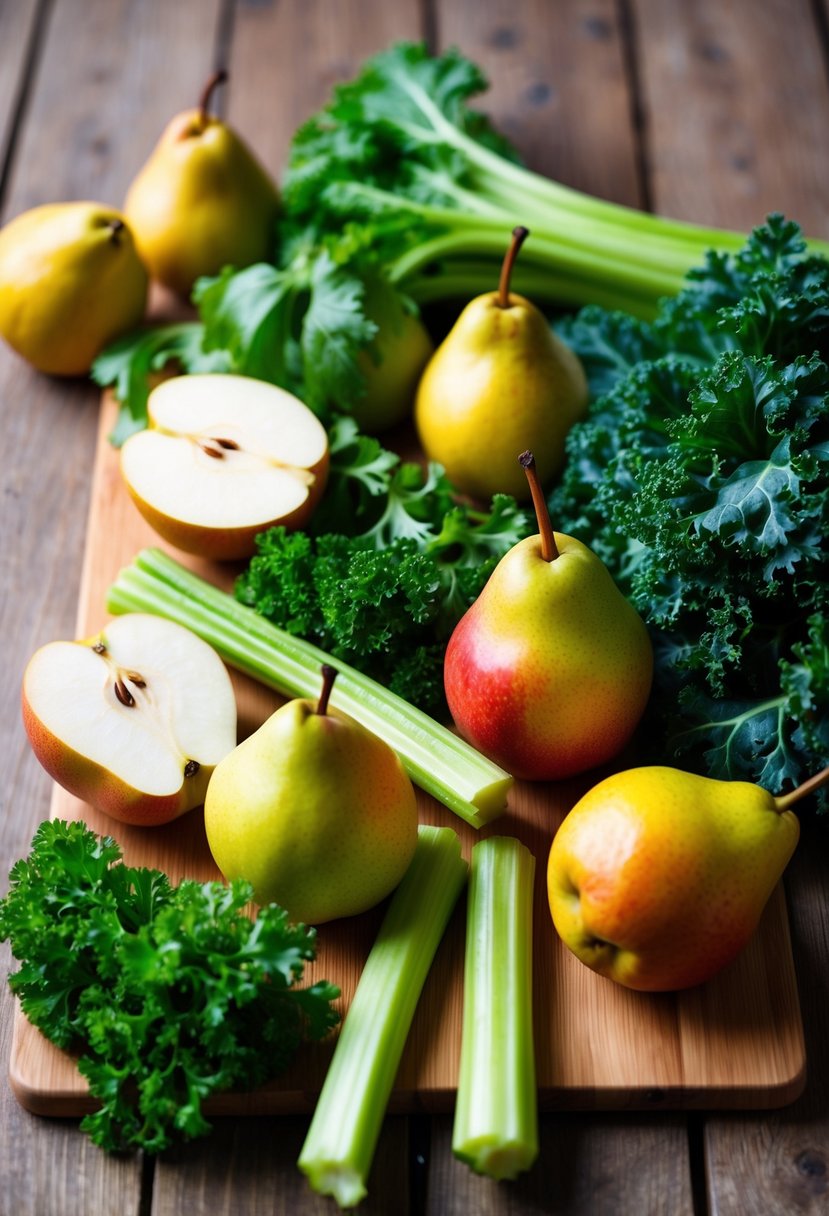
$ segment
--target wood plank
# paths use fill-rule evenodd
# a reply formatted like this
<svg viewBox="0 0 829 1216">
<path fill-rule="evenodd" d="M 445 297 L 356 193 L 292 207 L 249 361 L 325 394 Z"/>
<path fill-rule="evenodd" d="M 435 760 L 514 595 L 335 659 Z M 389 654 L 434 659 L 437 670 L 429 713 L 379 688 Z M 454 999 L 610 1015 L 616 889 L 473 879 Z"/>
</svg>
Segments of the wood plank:
<svg viewBox="0 0 829 1216">
<path fill-rule="evenodd" d="M 803 838 L 791 864 L 787 883 L 793 944 L 801 991 L 809 1076 L 803 1099 L 784 1111 L 770 1114 L 760 1121 L 737 1115 L 708 1118 L 705 1135 L 710 1208 L 712 1216 L 741 1216 L 746 1211 L 763 1212 L 765 1216 L 790 1216 L 794 1211 L 809 1216 L 826 1212 L 829 1201 L 829 1118 L 827 1098 L 829 1091 L 829 1044 L 825 1033 L 826 1010 L 829 1005 L 829 977 L 825 963 L 829 929 L 829 822 L 816 822 L 813 806 L 805 803 L 802 810 Z"/>
<path fill-rule="evenodd" d="M 761 222 L 769 211 L 778 210 L 799 221 L 808 235 L 829 236 L 829 163 L 824 153 L 826 124 L 829 119 L 829 91 L 824 54 L 809 0 L 730 0 L 725 5 L 717 0 L 632 0 L 639 37 L 639 63 L 654 209 L 670 216 L 745 230 Z"/>
<path fill-rule="evenodd" d="M 281 177 L 293 131 L 329 99 L 334 83 L 352 78 L 365 59 L 396 40 L 418 40 L 425 35 L 418 3 L 391 4 L 376 0 L 316 0 L 315 4 L 302 0 L 259 0 L 255 3 L 236 3 L 230 68 L 228 117 L 241 131 L 255 135 L 255 149 L 272 173 Z"/>
<path fill-rule="evenodd" d="M 162 1156 L 157 1163 L 151 1216 L 286 1216 L 330 1216 L 335 1207 L 331 1199 L 314 1194 L 296 1164 L 307 1130 L 308 1119 L 284 1118 L 277 1120 L 218 1120 L 214 1131 L 207 1139 Z M 406 1216 L 409 1212 L 408 1119 L 400 1117 L 386 1119 L 378 1144 L 373 1167 L 367 1182 L 368 1194 L 358 1210 L 368 1216 Z"/>
<path fill-rule="evenodd" d="M 691 1216 L 694 1211 L 684 1118 L 676 1116 L 656 1117 L 628 1116 L 624 1122 L 608 1116 L 542 1117 L 539 1128 L 539 1158 L 532 1169 L 509 1184 L 499 1184 L 473 1173 L 451 1153 L 452 1122 L 447 1118 L 433 1118 L 426 1216 L 533 1216 L 540 1211 L 555 1216 L 625 1216 L 636 1213 L 668 1213 L 672 1216 Z"/>
<path fill-rule="evenodd" d="M 18 121 L 18 110 L 22 102 L 27 76 L 31 68 L 31 58 L 37 35 L 38 20 L 41 6 L 38 0 L 17 0 L 17 3 L 0 5 L 0 199 L 3 193 L 5 171 L 11 152 L 10 144 Z"/>
<path fill-rule="evenodd" d="M 212 61 L 219 0 L 185 0 L 174 6 L 155 0 L 137 6 L 125 0 L 61 0 L 50 6 L 43 47 L 9 179 L 5 213 L 9 217 L 41 202 L 92 196 L 117 204 L 167 118 L 195 91 Z M 6 676 L 0 689 L 0 743 L 5 779 L 0 790 L 0 871 L 26 852 L 36 824 L 48 814 L 51 783 L 33 760 L 20 724 L 18 701 L 22 669 L 34 647 L 53 637 L 70 636 L 74 627 L 98 410 L 99 392 L 83 381 L 59 381 L 37 375 L 4 347 L 0 351 L 0 407 L 5 445 L 19 455 L 2 469 L 2 541 L 0 555 L 0 659 Z M 5 1085 L 0 1093 L 0 1174 L 4 1181 L 2 1209 L 35 1216 L 60 1212 L 62 1216 L 138 1213 L 142 1202 L 142 1171 L 140 1159 L 109 1159 L 79 1134 L 75 1123 L 38 1120 L 20 1108 Z M 0 1003 L 4 1058 L 8 1058 L 13 1009 L 7 986 L 3 984 Z M 0 23 L 19 21 L 27 6 L 16 2 L 0 7 Z M 0 36 L 0 58 L 8 52 Z"/>
<path fill-rule="evenodd" d="M 641 206 L 644 198 L 638 177 L 635 137 L 631 121 L 632 95 L 625 65 L 625 52 L 619 24 L 619 6 L 612 0 L 557 0 L 553 19 L 548 0 L 480 0 L 474 6 L 445 2 L 436 4 L 436 31 L 440 47 L 455 45 L 482 67 L 491 82 L 478 107 L 494 117 L 500 130 L 512 140 L 531 167 L 573 187 L 628 205 Z"/>
</svg>

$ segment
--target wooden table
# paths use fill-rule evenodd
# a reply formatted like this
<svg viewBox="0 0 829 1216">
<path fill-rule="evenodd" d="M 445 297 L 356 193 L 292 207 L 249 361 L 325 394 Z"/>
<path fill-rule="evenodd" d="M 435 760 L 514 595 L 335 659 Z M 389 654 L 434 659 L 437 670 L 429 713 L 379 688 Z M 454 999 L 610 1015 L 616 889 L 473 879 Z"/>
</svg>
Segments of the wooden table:
<svg viewBox="0 0 829 1216">
<path fill-rule="evenodd" d="M 426 38 L 437 50 L 455 43 L 484 67 L 493 82 L 484 104 L 536 169 L 596 195 L 704 223 L 747 229 L 773 209 L 782 210 L 815 236 L 829 237 L 829 0 L 362 0 L 0 0 L 0 219 L 47 200 L 90 198 L 117 205 L 170 114 L 192 103 L 211 66 L 230 65 L 226 112 L 278 174 L 293 130 L 365 56 L 398 38 Z M 811 824 L 786 881 L 807 1044 L 810 1077 L 803 1098 L 782 1112 L 758 1114 L 543 1116 L 541 1161 L 521 1182 L 499 1186 L 473 1175 L 451 1157 L 449 1117 L 388 1117 L 363 1212 L 439 1216 L 551 1213 L 588 1216 L 786 1215 L 829 1211 L 829 1054 L 824 1017 L 829 1005 L 829 842 L 826 825 Z M 0 353 L 3 465 L 0 558 L 0 772 L 0 875 L 26 851 L 35 825 L 48 815 L 50 782 L 30 754 L 18 716 L 19 683 L 24 664 L 37 644 L 73 633 L 99 393 L 87 383 L 47 380 L 3 349 Z M 294 1165 L 307 1122 L 301 1118 L 218 1120 L 212 1137 L 157 1160 L 107 1158 L 78 1133 L 76 1121 L 39 1119 L 21 1110 L 4 1082 L 0 1086 L 0 1216 L 216 1216 L 332 1212 L 334 1204 L 311 1195 Z M 12 1021 L 12 1000 L 4 984 L 0 998 L 4 1072 Z"/>
</svg>

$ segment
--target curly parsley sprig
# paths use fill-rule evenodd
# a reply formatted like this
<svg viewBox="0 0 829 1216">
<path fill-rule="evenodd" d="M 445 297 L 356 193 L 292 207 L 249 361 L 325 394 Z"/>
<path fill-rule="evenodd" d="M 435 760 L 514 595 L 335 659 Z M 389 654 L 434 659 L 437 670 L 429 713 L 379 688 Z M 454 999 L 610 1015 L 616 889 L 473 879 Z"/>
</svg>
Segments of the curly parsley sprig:
<svg viewBox="0 0 829 1216">
<path fill-rule="evenodd" d="M 254 921 L 244 912 L 253 897 L 250 884 L 184 881 L 175 887 L 161 871 L 124 865 L 118 844 L 110 837 L 98 837 L 81 822 L 54 820 L 39 825 L 29 855 L 11 868 L 9 893 L 0 903 L 0 939 L 8 939 L 20 967 L 9 979 L 29 1020 L 57 1046 L 79 1052 L 78 1065 L 100 1107 L 80 1124 L 98 1146 L 111 1151 L 140 1148 L 156 1154 L 177 1139 L 191 1139 L 210 1131 L 201 1106 L 211 1094 L 233 1087 L 248 1089 L 284 1071 L 303 1041 L 321 1039 L 340 1019 L 331 1004 L 340 990 L 326 981 L 297 989 L 306 962 L 315 958 L 315 930 L 289 923 L 286 911 L 274 904 L 262 908 Z"/>
</svg>

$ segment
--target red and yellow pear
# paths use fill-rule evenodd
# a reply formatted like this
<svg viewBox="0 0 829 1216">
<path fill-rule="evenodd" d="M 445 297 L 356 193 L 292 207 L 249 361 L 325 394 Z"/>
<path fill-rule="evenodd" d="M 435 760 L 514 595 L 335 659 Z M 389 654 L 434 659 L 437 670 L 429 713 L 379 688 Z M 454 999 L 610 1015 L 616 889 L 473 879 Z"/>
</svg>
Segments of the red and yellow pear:
<svg viewBox="0 0 829 1216">
<path fill-rule="evenodd" d="M 548 894 L 554 925 L 565 944 L 585 965 L 625 986 L 645 991 L 670 991 L 698 985 L 713 977 L 743 950 L 755 932 L 763 910 L 797 845 L 800 824 L 790 807 L 829 780 L 829 766 L 792 792 L 776 797 L 758 785 L 745 781 L 718 780 L 659 765 L 621 771 L 596 784 L 569 812 L 554 838 L 548 861 Z"/>
<path fill-rule="evenodd" d="M 519 458 L 529 481 L 540 532 L 519 542 L 501 559 L 481 593 L 457 625 L 447 647 L 443 672 L 448 706 L 461 733 L 481 751 L 517 777 L 536 780 L 567 778 L 613 758 L 630 739 L 649 698 L 653 663 L 651 644 L 643 621 L 617 587 L 606 567 L 584 543 L 553 530 L 531 452 Z"/>
</svg>

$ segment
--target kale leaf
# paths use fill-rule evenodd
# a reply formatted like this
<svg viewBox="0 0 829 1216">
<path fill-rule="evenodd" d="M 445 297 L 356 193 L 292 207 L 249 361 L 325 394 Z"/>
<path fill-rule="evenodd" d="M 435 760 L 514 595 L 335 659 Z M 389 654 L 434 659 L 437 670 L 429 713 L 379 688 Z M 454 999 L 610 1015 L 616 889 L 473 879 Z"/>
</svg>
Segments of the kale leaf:
<svg viewBox="0 0 829 1216">
<path fill-rule="evenodd" d="M 829 581 L 829 261 L 807 256 L 798 226 L 773 214 L 735 257 L 711 253 L 677 298 L 663 301 L 654 323 L 635 322 L 592 306 L 565 324 L 567 338 L 583 359 L 596 395 L 588 419 L 574 427 L 567 440 L 567 467 L 549 502 L 557 526 L 582 538 L 598 552 L 649 625 L 658 661 L 647 731 L 655 759 L 674 756 L 714 776 L 756 780 L 774 792 L 805 778 L 824 762 L 829 748 L 829 670 L 825 619 Z"/>
</svg>

